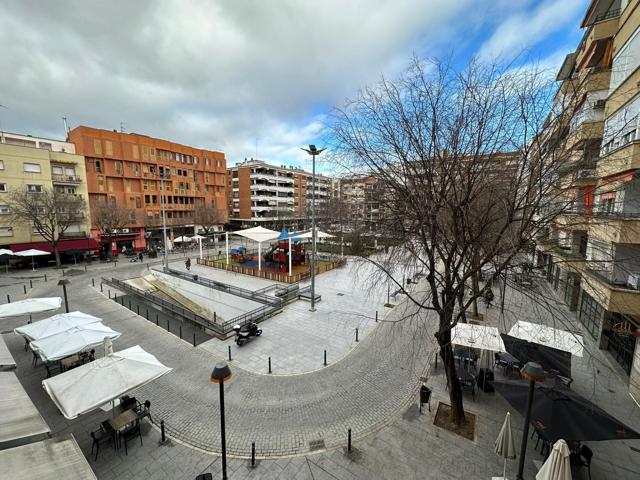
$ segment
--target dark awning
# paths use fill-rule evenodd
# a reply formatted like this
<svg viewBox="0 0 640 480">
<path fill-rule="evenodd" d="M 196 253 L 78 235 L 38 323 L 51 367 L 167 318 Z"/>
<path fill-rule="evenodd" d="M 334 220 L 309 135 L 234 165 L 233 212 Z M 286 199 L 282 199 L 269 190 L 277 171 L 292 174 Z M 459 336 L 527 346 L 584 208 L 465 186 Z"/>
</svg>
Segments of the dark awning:
<svg viewBox="0 0 640 480">
<path fill-rule="evenodd" d="M 564 80 L 570 78 L 574 70 L 575 66 L 576 56 L 575 52 L 567 55 L 564 60 L 562 65 L 557 75 L 556 80 L 559 81 Z"/>
<path fill-rule="evenodd" d="M 542 366 L 545 371 L 556 371 L 563 377 L 571 378 L 571 353 L 536 343 L 530 342 L 505 334 L 501 334 L 507 352 L 514 356 L 523 364 L 530 361 L 538 363 Z"/>
<path fill-rule="evenodd" d="M 99 247 L 97 242 L 92 238 L 83 239 L 63 240 L 59 243 L 59 251 L 63 252 L 71 250 L 97 250 Z M 53 250 L 50 243 L 46 242 L 32 242 L 30 243 L 11 244 L 11 249 L 15 251 L 31 249 L 36 249 L 49 252 L 53 252 Z"/>
</svg>

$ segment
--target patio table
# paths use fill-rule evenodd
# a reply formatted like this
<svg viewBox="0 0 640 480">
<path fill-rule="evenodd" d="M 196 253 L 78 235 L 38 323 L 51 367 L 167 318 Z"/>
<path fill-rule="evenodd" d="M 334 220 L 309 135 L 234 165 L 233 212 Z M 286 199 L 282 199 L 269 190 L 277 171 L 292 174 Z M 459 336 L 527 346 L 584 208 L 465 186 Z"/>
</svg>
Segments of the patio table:
<svg viewBox="0 0 640 480">
<path fill-rule="evenodd" d="M 116 417 L 108 420 L 109 424 L 117 431 L 121 430 L 123 428 L 129 424 L 134 422 L 137 417 L 137 413 L 133 410 L 126 410 L 120 414 Z"/>
</svg>

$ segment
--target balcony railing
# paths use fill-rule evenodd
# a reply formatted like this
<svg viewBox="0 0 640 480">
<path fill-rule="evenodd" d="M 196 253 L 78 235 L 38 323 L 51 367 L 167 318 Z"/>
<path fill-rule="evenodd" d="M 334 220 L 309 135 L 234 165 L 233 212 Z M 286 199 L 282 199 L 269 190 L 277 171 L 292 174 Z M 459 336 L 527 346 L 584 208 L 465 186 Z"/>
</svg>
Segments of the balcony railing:
<svg viewBox="0 0 640 480">
<path fill-rule="evenodd" d="M 613 281 L 610 276 L 613 273 L 606 271 L 595 270 L 591 268 L 587 268 L 586 271 L 591 275 L 601 281 L 607 285 L 612 288 L 638 292 L 640 289 L 629 285 L 625 282 Z"/>
<path fill-rule="evenodd" d="M 595 23 L 611 19 L 620 16 L 621 12 L 620 8 L 616 9 L 612 9 L 605 12 L 601 13 L 595 17 L 594 22 Z"/>
<path fill-rule="evenodd" d="M 640 219 L 640 212 L 620 212 L 612 211 L 614 212 L 598 211 L 593 211 L 592 214 L 593 217 L 609 218 L 618 219 Z"/>
<path fill-rule="evenodd" d="M 76 175 L 75 175 L 74 175 L 52 174 L 52 181 L 56 183 L 80 183 L 81 181 L 80 177 Z"/>
</svg>

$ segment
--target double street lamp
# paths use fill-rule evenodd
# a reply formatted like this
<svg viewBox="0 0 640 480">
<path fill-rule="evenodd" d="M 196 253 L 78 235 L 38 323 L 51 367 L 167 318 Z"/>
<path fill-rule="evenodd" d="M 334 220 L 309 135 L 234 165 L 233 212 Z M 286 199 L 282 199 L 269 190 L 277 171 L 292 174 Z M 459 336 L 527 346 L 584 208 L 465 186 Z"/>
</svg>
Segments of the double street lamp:
<svg viewBox="0 0 640 480">
<path fill-rule="evenodd" d="M 232 375 L 230 368 L 224 361 L 216 364 L 211 374 L 210 379 L 211 382 L 219 384 L 220 406 L 221 441 L 222 457 L 222 476 L 223 480 L 227 480 L 226 455 L 225 417 L 224 404 L 224 389 L 223 385 L 225 381 L 231 379 Z"/>
<path fill-rule="evenodd" d="M 315 186 L 315 157 L 323 152 L 325 148 L 318 149 L 316 146 L 311 144 L 308 149 L 302 148 L 307 153 L 312 156 L 312 210 L 311 208 L 312 216 L 312 244 L 311 267 L 311 306 L 310 311 L 315 312 L 315 268 L 316 246 L 317 233 L 316 228 L 315 205 L 315 195 L 316 191 Z"/>
<path fill-rule="evenodd" d="M 57 284 L 58 286 L 62 286 L 63 290 L 65 305 L 65 309 L 66 313 L 69 313 L 69 309 L 67 293 L 66 286 L 70 283 L 69 279 L 65 278 L 63 278 L 59 280 Z"/>
</svg>

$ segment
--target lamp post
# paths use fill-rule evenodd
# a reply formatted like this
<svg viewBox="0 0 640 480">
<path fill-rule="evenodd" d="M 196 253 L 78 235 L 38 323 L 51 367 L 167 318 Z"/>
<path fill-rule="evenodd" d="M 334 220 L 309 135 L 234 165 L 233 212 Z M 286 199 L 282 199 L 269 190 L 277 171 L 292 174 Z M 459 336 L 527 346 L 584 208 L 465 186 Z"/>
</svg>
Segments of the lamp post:
<svg viewBox="0 0 640 480">
<path fill-rule="evenodd" d="M 62 286 L 65 304 L 65 309 L 66 313 L 69 313 L 69 309 L 67 293 L 66 286 L 71 283 L 70 282 L 67 278 L 63 278 L 58 281 L 58 286 Z"/>
<path fill-rule="evenodd" d="M 164 182 L 163 182 L 166 170 L 166 168 L 160 175 L 161 187 L 161 203 L 162 209 L 163 231 L 164 257 L 164 270 L 167 271 L 169 267 L 168 262 L 168 248 L 166 226 L 165 198 Z"/>
<path fill-rule="evenodd" d="M 536 381 L 545 381 L 545 374 L 540 364 L 533 362 L 528 362 L 520 371 L 522 377 L 529 380 L 529 390 L 523 432 L 517 477 L 517 480 L 523 480 L 523 474 L 526 451 L 531 413 Z"/>
<path fill-rule="evenodd" d="M 225 419 L 224 404 L 224 386 L 223 388 L 224 381 L 228 380 L 233 376 L 229 367 L 225 362 L 220 362 L 215 365 L 210 377 L 210 381 L 214 383 L 218 383 L 220 387 L 220 413 L 221 435 L 222 461 L 222 476 L 223 480 L 227 480 L 226 457 Z"/>
<path fill-rule="evenodd" d="M 314 145 L 309 145 L 309 149 L 301 148 L 307 153 L 312 156 L 312 231 L 312 244 L 311 267 L 311 306 L 310 311 L 315 312 L 315 268 L 316 246 L 316 242 L 317 234 L 316 229 L 315 206 L 315 157 L 321 154 L 325 149 L 323 148 L 319 149 Z"/>
</svg>

